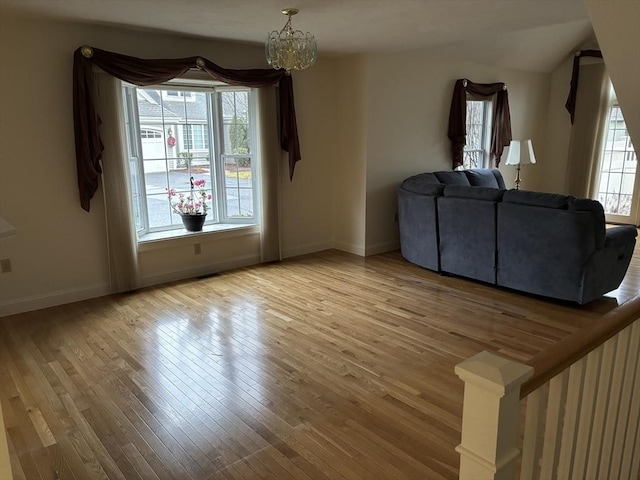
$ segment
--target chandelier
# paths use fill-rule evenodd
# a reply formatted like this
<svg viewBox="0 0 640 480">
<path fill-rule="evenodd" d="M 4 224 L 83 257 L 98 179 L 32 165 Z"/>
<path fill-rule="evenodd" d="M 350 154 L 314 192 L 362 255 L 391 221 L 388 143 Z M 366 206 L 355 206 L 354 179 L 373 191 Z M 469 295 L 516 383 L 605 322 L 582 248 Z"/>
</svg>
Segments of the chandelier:
<svg viewBox="0 0 640 480">
<path fill-rule="evenodd" d="M 287 15 L 288 19 L 284 27 L 281 31 L 274 30 L 268 34 L 266 45 L 266 54 L 267 62 L 275 69 L 285 69 L 287 75 L 290 75 L 291 70 L 302 70 L 311 66 L 316 62 L 317 56 L 317 46 L 315 38 L 310 32 L 304 33 L 299 30 L 293 30 L 291 23 L 291 17 L 298 13 L 298 9 L 292 8 L 282 9 L 282 14 Z"/>
</svg>

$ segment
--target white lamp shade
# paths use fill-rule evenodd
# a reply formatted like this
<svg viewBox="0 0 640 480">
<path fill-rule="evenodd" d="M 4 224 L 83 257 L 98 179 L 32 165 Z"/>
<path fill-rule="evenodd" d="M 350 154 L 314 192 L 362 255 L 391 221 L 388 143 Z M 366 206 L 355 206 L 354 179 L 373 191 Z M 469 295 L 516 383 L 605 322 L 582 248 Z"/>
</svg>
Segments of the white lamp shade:
<svg viewBox="0 0 640 480">
<path fill-rule="evenodd" d="M 505 164 L 508 165 L 514 165 L 535 164 L 536 160 L 531 140 L 527 139 L 528 140 L 512 140 L 509 146 L 509 150 Z"/>
</svg>

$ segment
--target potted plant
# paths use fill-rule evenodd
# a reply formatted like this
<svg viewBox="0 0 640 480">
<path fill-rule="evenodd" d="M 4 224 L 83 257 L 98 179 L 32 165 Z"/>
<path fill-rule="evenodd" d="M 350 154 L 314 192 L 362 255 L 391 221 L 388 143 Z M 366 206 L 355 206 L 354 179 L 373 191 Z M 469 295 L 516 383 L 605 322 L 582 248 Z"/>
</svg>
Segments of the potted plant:
<svg viewBox="0 0 640 480">
<path fill-rule="evenodd" d="M 168 189 L 168 195 L 173 211 L 180 215 L 186 230 L 189 231 L 201 231 L 204 224 L 209 206 L 206 201 L 211 199 L 211 194 L 208 194 L 205 188 L 205 180 L 195 180 L 192 176 L 190 179 L 190 191 L 188 195 L 184 193 L 177 193 L 175 189 Z"/>
</svg>

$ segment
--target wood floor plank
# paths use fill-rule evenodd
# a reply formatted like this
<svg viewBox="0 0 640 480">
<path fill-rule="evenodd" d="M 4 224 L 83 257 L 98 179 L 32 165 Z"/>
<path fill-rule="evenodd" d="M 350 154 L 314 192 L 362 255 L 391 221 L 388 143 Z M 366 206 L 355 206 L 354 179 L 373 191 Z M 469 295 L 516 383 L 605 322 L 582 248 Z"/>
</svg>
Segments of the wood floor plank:
<svg viewBox="0 0 640 480">
<path fill-rule="evenodd" d="M 454 448 L 460 441 L 463 386 L 452 370 L 456 363 L 486 349 L 520 361 L 528 359 L 571 335 L 598 323 L 604 314 L 633 299 L 640 289 L 640 256 L 637 248 L 625 281 L 618 290 L 583 307 L 522 294 L 455 277 L 445 277 L 407 263 L 397 252 L 364 258 L 331 250 L 259 266 L 239 269 L 203 279 L 193 279 L 0 319 L 0 405 L 4 415 L 10 458 L 16 479 L 80 479 L 358 480 L 456 479 L 459 460 Z"/>
</svg>

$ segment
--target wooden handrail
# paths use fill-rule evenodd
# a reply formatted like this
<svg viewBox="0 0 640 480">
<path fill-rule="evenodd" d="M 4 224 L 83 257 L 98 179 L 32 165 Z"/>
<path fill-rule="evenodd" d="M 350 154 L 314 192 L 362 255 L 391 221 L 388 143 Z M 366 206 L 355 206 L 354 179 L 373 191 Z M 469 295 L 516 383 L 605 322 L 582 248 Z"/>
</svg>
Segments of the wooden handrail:
<svg viewBox="0 0 640 480">
<path fill-rule="evenodd" d="M 534 375 L 521 386 L 520 398 L 523 399 L 561 372 L 604 343 L 636 320 L 640 318 L 640 295 L 636 295 L 632 300 L 604 315 L 599 323 L 592 328 L 579 331 L 554 345 L 549 349 L 533 357 L 524 363 L 534 368 Z"/>
</svg>

